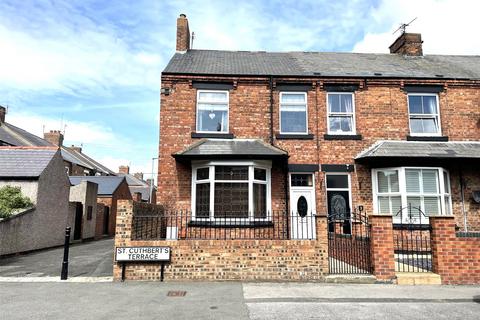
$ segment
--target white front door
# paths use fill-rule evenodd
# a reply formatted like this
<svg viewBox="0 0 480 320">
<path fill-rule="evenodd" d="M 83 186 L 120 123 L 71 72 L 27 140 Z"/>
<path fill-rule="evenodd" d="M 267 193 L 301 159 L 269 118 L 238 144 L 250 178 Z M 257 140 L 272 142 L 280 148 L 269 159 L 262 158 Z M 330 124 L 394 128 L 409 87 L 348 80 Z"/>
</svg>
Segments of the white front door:
<svg viewBox="0 0 480 320">
<path fill-rule="evenodd" d="M 314 176 L 313 174 L 296 174 L 292 173 L 290 176 L 290 221 L 291 239 L 316 239 L 316 225 L 315 220 L 316 208 L 315 201 Z"/>
</svg>

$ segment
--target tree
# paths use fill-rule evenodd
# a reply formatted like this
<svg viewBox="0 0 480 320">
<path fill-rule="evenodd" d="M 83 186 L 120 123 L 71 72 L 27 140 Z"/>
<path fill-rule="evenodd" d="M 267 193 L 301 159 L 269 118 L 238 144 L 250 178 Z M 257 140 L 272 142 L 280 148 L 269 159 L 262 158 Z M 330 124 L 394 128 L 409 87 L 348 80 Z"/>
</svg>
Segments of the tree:
<svg viewBox="0 0 480 320">
<path fill-rule="evenodd" d="M 27 208 L 33 206 L 33 204 L 29 198 L 22 195 L 21 188 L 19 187 L 13 187 L 8 185 L 0 188 L 0 218 L 5 218 L 11 216 L 16 210 L 21 209 Z"/>
</svg>

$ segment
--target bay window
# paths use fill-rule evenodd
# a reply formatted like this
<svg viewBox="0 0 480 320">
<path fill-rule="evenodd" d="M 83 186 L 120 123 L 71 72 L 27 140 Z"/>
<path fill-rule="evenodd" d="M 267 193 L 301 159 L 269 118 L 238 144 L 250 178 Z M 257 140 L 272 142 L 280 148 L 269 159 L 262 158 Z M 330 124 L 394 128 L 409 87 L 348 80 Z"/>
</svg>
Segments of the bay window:
<svg viewBox="0 0 480 320">
<path fill-rule="evenodd" d="M 308 134 L 307 107 L 307 93 L 303 92 L 280 92 L 280 133 L 291 134 Z"/>
<path fill-rule="evenodd" d="M 197 123 L 196 127 L 197 132 L 211 132 L 228 133 L 228 122 L 229 100 L 229 93 L 225 90 L 197 90 Z"/>
<path fill-rule="evenodd" d="M 338 93 L 330 92 L 327 94 L 328 114 L 328 134 L 355 134 L 355 115 L 354 100 L 353 93 Z"/>
<path fill-rule="evenodd" d="M 233 219 L 233 221 L 244 220 L 262 219 L 266 220 L 270 218 L 271 205 L 270 200 L 270 188 L 271 162 L 267 161 L 238 161 L 234 162 L 222 161 L 210 161 L 212 162 L 194 163 L 192 166 L 192 202 L 193 220 Z"/>
<path fill-rule="evenodd" d="M 377 213 L 390 214 L 394 215 L 394 222 L 411 214 L 408 218 L 412 218 L 415 221 L 420 221 L 422 217 L 418 216 L 423 212 L 425 216 L 434 215 L 446 215 L 451 214 L 451 197 L 449 175 L 447 171 L 441 168 L 425 168 L 402 167 L 398 168 L 376 169 L 372 171 L 373 176 L 374 206 Z M 411 213 L 407 208 L 412 207 Z"/>
<path fill-rule="evenodd" d="M 441 134 L 440 119 L 438 103 L 438 96 L 435 94 L 408 94 L 408 107 L 409 113 L 410 131 L 412 135 L 426 135 L 428 136 Z"/>
</svg>

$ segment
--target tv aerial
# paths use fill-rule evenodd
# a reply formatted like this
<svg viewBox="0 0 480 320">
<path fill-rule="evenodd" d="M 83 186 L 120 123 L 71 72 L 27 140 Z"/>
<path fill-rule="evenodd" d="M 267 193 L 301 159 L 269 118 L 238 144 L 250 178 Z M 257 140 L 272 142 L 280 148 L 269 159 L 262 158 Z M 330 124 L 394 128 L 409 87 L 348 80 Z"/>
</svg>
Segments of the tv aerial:
<svg viewBox="0 0 480 320">
<path fill-rule="evenodd" d="M 406 27 L 407 27 L 418 18 L 416 16 L 415 18 L 410 21 L 411 22 L 406 23 L 402 23 L 399 28 L 394 31 L 393 34 L 394 34 L 399 31 L 401 30 L 403 35 L 406 31 Z"/>
</svg>

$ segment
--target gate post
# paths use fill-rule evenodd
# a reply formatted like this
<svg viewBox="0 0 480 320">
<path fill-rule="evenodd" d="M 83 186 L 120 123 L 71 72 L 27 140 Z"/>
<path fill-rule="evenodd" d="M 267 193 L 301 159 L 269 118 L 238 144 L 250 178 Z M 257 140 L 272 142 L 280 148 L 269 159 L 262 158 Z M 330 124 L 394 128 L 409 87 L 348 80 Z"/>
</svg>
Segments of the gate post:
<svg viewBox="0 0 480 320">
<path fill-rule="evenodd" d="M 369 220 L 371 229 L 370 236 L 370 241 L 371 261 L 373 269 L 373 273 L 377 280 L 381 281 L 390 282 L 395 279 L 395 264 L 394 251 L 393 228 L 393 222 L 392 215 L 386 215 L 377 214 L 369 216 Z"/>
</svg>

